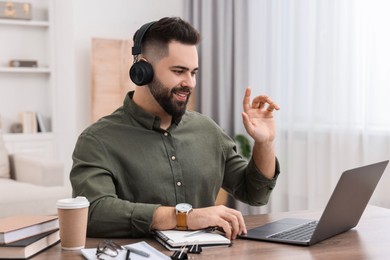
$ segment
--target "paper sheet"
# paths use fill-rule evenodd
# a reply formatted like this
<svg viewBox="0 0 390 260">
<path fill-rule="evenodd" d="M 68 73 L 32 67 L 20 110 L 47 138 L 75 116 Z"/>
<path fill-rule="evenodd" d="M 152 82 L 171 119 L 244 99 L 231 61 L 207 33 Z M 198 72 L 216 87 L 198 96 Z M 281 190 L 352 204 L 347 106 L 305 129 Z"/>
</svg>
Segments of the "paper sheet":
<svg viewBox="0 0 390 260">
<path fill-rule="evenodd" d="M 131 260 L 143 260 L 147 259 L 160 260 L 158 259 L 165 260 L 170 260 L 171 258 L 162 253 L 144 241 L 140 242 L 126 245 L 124 246 L 130 246 L 148 253 L 151 256 L 147 257 L 146 257 L 133 253 L 130 254 Z M 87 249 L 81 249 L 81 252 L 84 257 L 89 260 L 99 260 L 96 256 L 96 248 L 91 248 Z M 126 250 L 121 250 L 117 256 L 115 257 L 111 257 L 103 255 L 100 256 L 101 259 L 121 259 L 121 260 L 125 259 L 126 255 Z"/>
</svg>

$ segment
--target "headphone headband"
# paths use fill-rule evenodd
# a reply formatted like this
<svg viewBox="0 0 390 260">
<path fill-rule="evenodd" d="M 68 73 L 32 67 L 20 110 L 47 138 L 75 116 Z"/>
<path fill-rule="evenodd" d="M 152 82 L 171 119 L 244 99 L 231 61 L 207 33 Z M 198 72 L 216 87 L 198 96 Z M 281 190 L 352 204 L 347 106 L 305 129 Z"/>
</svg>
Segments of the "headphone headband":
<svg viewBox="0 0 390 260">
<path fill-rule="evenodd" d="M 150 22 L 145 24 L 139 29 L 136 32 L 134 36 L 134 45 L 132 48 L 132 54 L 134 57 L 134 62 L 129 71 L 130 78 L 136 85 L 140 86 L 145 85 L 149 83 L 153 80 L 154 74 L 152 65 L 146 61 L 142 60 L 138 61 L 138 56 L 141 52 L 142 41 L 145 35 L 151 27 L 155 22 Z"/>
<path fill-rule="evenodd" d="M 134 44 L 134 45 L 132 48 L 132 55 L 137 55 L 141 54 L 141 50 L 142 42 L 144 36 L 150 28 L 155 22 L 154 20 L 154 22 L 150 22 L 145 24 L 139 29 L 137 31 L 135 35 Z"/>
</svg>

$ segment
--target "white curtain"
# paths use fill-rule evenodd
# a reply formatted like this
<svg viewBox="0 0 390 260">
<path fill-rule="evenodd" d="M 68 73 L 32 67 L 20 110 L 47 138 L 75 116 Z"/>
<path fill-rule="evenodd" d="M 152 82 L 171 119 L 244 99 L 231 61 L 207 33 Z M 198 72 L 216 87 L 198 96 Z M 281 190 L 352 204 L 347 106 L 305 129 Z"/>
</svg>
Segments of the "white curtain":
<svg viewBox="0 0 390 260">
<path fill-rule="evenodd" d="M 241 203 L 235 206 L 245 214 L 305 209 L 319 209 L 324 207 L 342 171 L 367 164 L 390 159 L 390 75 L 390 36 L 388 26 L 390 22 L 390 1 L 386 0 L 245 0 L 241 1 L 225 0 L 185 0 L 185 17 L 203 34 L 200 49 L 200 70 L 198 82 L 198 110 L 210 116 L 231 135 L 245 133 L 241 119 L 241 102 L 245 87 L 250 84 L 254 94 L 266 93 L 281 106 L 281 110 L 275 113 L 277 124 L 276 152 L 281 164 L 281 175 L 268 205 L 264 207 L 250 207 Z M 381 180 L 370 203 L 390 208 L 390 165 Z"/>
<path fill-rule="evenodd" d="M 390 0 L 249 0 L 249 64 L 250 84 L 256 93 L 266 93 L 279 103 L 281 110 L 276 113 L 278 131 L 276 145 L 277 154 L 281 164 L 281 174 L 268 206 L 261 208 L 238 206 L 244 213 L 252 213 L 323 208 L 328 200 L 333 189 L 342 171 L 367 164 L 390 159 L 390 36 L 388 26 L 390 22 Z M 379 183 L 370 203 L 390 208 L 390 165 Z"/>
<path fill-rule="evenodd" d="M 242 98 L 244 94 L 244 88 L 249 84 L 248 53 L 248 49 L 249 45 L 248 40 L 248 1 L 220 0 L 184 0 L 184 18 L 200 31 L 201 35 L 201 43 L 199 47 L 199 70 L 196 90 L 197 110 L 202 113 L 212 118 L 231 136 L 244 130 L 242 123 L 241 113 L 234 113 L 242 109 Z"/>
</svg>

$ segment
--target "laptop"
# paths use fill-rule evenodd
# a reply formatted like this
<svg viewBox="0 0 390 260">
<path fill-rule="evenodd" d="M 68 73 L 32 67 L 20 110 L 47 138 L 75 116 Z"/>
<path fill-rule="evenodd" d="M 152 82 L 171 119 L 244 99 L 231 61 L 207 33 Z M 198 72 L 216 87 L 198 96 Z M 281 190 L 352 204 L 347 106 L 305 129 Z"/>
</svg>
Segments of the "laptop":
<svg viewBox="0 0 390 260">
<path fill-rule="evenodd" d="M 283 243 L 306 246 L 312 245 L 326 239 L 349 230 L 357 225 L 387 165 L 389 160 L 349 170 L 343 172 L 323 212 L 321 217 L 318 221 L 314 220 L 291 218 L 282 219 L 265 225 L 248 230 L 247 235 L 241 235 L 240 238 L 247 239 Z"/>
</svg>

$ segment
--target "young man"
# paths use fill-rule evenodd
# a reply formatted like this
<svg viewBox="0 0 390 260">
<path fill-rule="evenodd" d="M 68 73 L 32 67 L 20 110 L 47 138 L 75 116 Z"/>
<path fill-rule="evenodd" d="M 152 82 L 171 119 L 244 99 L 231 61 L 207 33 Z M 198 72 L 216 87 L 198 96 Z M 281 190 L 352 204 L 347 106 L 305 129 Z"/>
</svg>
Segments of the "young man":
<svg viewBox="0 0 390 260">
<path fill-rule="evenodd" d="M 267 203 L 279 172 L 273 146 L 275 131 L 273 111 L 280 108 L 266 96 L 256 96 L 250 105 L 251 89 L 246 90 L 243 102 L 243 122 L 248 133 L 254 140 L 253 155 L 249 163 L 237 153 L 234 141 L 211 119 L 198 113 L 185 110 L 188 100 L 196 84 L 195 76 L 198 70 L 198 60 L 197 45 L 199 41 L 199 33 L 188 23 L 178 18 L 164 18 L 158 21 L 144 25 L 135 34 L 133 51 L 135 62 L 130 71 L 130 77 L 138 86 L 125 97 L 124 104 L 112 114 L 101 119 L 89 127 L 80 135 L 73 154 L 74 163 L 70 175 L 74 196 L 86 196 L 90 202 L 88 229 L 88 236 L 97 237 L 138 237 L 147 236 L 153 228 L 159 230 L 179 228 L 193 230 L 216 226 L 222 228 L 229 239 L 235 239 L 238 234 L 246 233 L 246 227 L 242 216 L 239 211 L 223 206 L 215 206 L 215 199 L 221 187 L 238 199 L 251 205 L 263 205 Z"/>
</svg>

